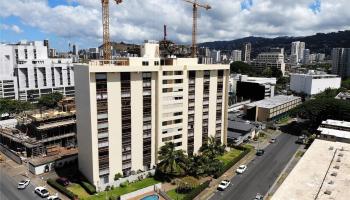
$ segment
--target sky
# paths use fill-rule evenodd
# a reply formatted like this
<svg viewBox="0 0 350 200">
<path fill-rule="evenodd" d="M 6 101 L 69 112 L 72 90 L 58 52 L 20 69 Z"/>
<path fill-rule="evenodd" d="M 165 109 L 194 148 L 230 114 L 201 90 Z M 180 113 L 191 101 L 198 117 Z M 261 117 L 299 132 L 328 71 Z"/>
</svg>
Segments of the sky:
<svg viewBox="0 0 350 200">
<path fill-rule="evenodd" d="M 303 36 L 310 35 L 320 32 L 330 32 L 350 29 L 350 0 L 197 0 L 202 3 L 207 3 L 211 5 L 211 10 L 200 9 L 198 24 L 198 41 L 203 42 L 221 40 L 231 40 L 249 36 L 275 37 L 282 36 Z M 101 0 L 0 0 L 0 42 L 12 43 L 21 40 L 38 40 L 49 39 L 51 46 L 60 50 L 67 50 L 70 43 L 75 43 L 81 48 L 97 47 L 102 41 Z M 145 40 L 161 40 L 163 36 L 163 25 L 166 24 L 168 28 L 168 38 L 179 43 L 189 44 L 191 40 L 192 22 L 192 5 L 182 0 L 124 0 L 122 4 L 117 5 L 114 0 L 110 0 L 110 32 L 112 41 L 120 41 L 136 43 L 141 43 Z"/>
</svg>

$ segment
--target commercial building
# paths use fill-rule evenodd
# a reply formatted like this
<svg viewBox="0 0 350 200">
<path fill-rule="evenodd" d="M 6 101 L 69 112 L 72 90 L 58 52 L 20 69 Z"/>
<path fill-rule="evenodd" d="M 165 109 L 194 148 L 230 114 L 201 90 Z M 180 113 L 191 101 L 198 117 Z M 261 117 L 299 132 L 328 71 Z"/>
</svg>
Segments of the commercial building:
<svg viewBox="0 0 350 200">
<path fill-rule="evenodd" d="M 332 74 L 336 74 L 344 78 L 350 77 L 350 48 L 334 48 L 332 51 Z"/>
<path fill-rule="evenodd" d="M 272 196 L 271 200 L 326 200 L 330 199 L 343 200 L 349 199 L 350 193 L 349 187 L 350 181 L 350 144 L 346 143 L 329 141 L 316 139 L 305 153 L 291 172 Z"/>
<path fill-rule="evenodd" d="M 233 50 L 232 53 L 231 58 L 232 56 L 232 61 L 234 62 L 238 61 L 242 61 L 242 51 L 240 50 Z"/>
<path fill-rule="evenodd" d="M 245 43 L 244 45 L 243 43 L 242 51 L 241 56 L 242 54 L 242 59 L 240 60 L 248 63 L 251 61 L 251 53 L 252 47 L 251 43 Z"/>
<path fill-rule="evenodd" d="M 315 60 L 315 54 L 311 55 L 310 52 L 310 50 L 309 49 L 305 49 L 303 53 L 303 61 L 302 59 L 303 64 L 309 64 L 313 61 Z"/>
<path fill-rule="evenodd" d="M 284 76 L 285 72 L 284 52 L 284 49 L 274 48 L 275 49 L 271 49 L 270 52 L 264 52 L 259 54 L 256 59 L 252 62 L 251 61 L 251 66 L 258 72 L 263 72 L 266 68 L 270 68 L 272 70 L 281 70 L 281 71 Z"/>
<path fill-rule="evenodd" d="M 275 86 L 277 81 L 276 78 L 254 77 L 248 77 L 247 75 L 235 74 L 234 74 L 230 76 L 230 92 L 234 92 L 232 93 L 236 95 L 236 98 L 237 102 L 245 101 L 247 100 L 256 101 L 264 99 L 269 97 L 273 97 L 275 93 Z"/>
<path fill-rule="evenodd" d="M 226 144 L 227 124 L 228 79 L 229 71 L 229 65 L 211 65 L 197 64 L 197 58 L 160 58 L 158 42 L 148 42 L 141 47 L 141 57 L 122 58 L 108 62 L 100 60 L 92 61 L 87 65 L 83 64 L 75 66 L 76 74 L 76 87 L 77 125 L 79 148 L 85 150 L 78 153 L 80 170 L 88 179 L 92 183 L 99 188 L 104 188 L 107 184 L 112 185 L 119 184 L 114 181 L 114 175 L 121 172 L 126 178 L 140 170 L 145 171 L 152 169 L 159 161 L 157 154 L 159 148 L 168 142 L 173 142 L 177 149 L 181 149 L 190 154 L 197 153 L 199 149 L 211 136 Z"/>
<path fill-rule="evenodd" d="M 350 122 L 345 121 L 333 120 L 329 119 L 327 120 L 322 122 L 322 123 L 318 129 L 317 129 L 320 133 L 320 138 L 323 139 L 331 141 L 343 142 L 350 143 Z"/>
<path fill-rule="evenodd" d="M 247 103 L 244 107 L 244 111 L 246 115 L 247 119 L 254 121 L 266 122 L 267 121 L 275 120 L 285 115 L 287 111 L 301 104 L 301 99 L 300 97 L 292 96 L 278 95 L 273 97 L 262 100 L 248 104 Z"/>
<path fill-rule="evenodd" d="M 328 74 L 319 71 L 309 70 L 309 72 L 305 74 L 298 74 L 294 73 L 290 74 L 290 89 L 295 92 L 298 93 L 304 93 L 310 96 L 313 95 L 317 94 L 322 92 L 328 88 L 335 89 L 337 89 L 341 87 L 341 78 L 336 75 Z"/>
<path fill-rule="evenodd" d="M 54 59 L 48 58 L 48 50 L 43 41 L 38 41 L 32 42 L 22 41 L 17 44 L 0 45 L 0 97 L 5 98 L 17 99 L 27 101 L 36 101 L 41 95 L 55 92 L 59 92 L 66 96 L 74 96 L 74 75 L 72 59 L 68 58 L 64 59 Z"/>
</svg>

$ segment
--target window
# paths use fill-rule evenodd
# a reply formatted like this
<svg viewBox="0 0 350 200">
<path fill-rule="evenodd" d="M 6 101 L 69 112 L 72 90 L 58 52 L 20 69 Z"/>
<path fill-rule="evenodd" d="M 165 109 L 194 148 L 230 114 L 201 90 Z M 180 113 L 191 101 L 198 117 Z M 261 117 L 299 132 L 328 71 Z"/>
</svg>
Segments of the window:
<svg viewBox="0 0 350 200">
<path fill-rule="evenodd" d="M 182 138 L 182 137 L 181 133 L 180 135 L 176 135 L 172 138 L 174 139 L 178 139 Z"/>
<path fill-rule="evenodd" d="M 183 73 L 183 71 L 175 71 L 175 75 L 182 75 Z"/>
<path fill-rule="evenodd" d="M 143 61 L 142 64 L 142 66 L 148 66 L 149 64 L 149 62 L 147 61 Z"/>
<path fill-rule="evenodd" d="M 157 66 L 159 66 L 159 61 L 154 61 L 154 65 Z"/>
</svg>

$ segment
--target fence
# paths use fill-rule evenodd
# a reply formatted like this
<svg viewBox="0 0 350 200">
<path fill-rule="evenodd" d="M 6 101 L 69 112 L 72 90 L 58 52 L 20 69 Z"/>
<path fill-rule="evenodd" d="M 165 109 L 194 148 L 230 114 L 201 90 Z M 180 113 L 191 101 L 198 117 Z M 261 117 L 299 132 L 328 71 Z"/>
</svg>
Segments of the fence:
<svg viewBox="0 0 350 200">
<path fill-rule="evenodd" d="M 8 157 L 10 158 L 18 164 L 22 164 L 22 160 L 21 160 L 20 156 L 19 156 L 15 153 L 11 151 L 11 150 L 4 146 L 5 145 L 0 144 L 0 151 Z"/>
<path fill-rule="evenodd" d="M 148 193 L 154 191 L 160 190 L 161 186 L 161 183 L 159 183 L 136 191 L 120 196 L 119 200 L 125 200 L 134 198 L 143 194 Z"/>
</svg>

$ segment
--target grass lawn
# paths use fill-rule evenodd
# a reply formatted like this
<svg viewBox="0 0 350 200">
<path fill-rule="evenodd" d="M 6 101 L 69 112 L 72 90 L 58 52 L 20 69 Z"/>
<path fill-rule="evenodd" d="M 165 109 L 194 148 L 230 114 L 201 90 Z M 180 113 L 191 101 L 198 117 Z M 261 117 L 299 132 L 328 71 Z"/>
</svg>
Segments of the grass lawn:
<svg viewBox="0 0 350 200">
<path fill-rule="evenodd" d="M 229 162 L 241 154 L 243 151 L 235 149 L 234 149 L 230 151 L 225 153 L 224 155 L 218 157 L 218 159 L 224 163 L 224 165 L 228 164 Z"/>
<path fill-rule="evenodd" d="M 183 198 L 187 195 L 185 194 L 176 193 L 176 191 L 175 191 L 176 189 L 174 189 L 169 191 L 168 190 L 167 194 L 171 199 L 176 200 L 180 200 L 185 199 Z"/>
<path fill-rule="evenodd" d="M 86 198 L 90 196 L 85 190 L 85 189 L 80 186 L 79 184 L 73 183 L 71 184 L 66 188 L 75 194 L 78 195 L 79 199 L 81 199 Z"/>
<path fill-rule="evenodd" d="M 114 196 L 112 197 L 117 197 L 143 188 L 159 183 L 159 182 L 152 178 L 146 178 L 146 179 L 133 183 L 132 183 L 125 187 L 120 187 L 116 188 L 113 190 L 106 192 L 101 192 L 95 195 L 93 195 L 87 198 L 84 199 L 88 200 L 104 200 L 106 199 L 106 195 L 108 197 Z M 107 195 L 106 194 L 107 192 Z"/>
</svg>

